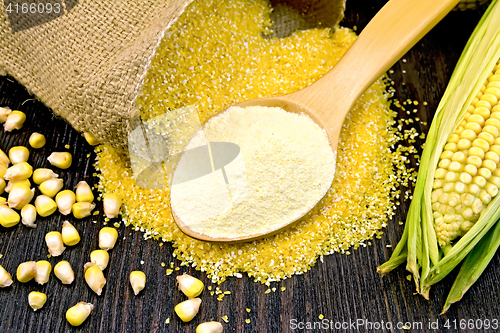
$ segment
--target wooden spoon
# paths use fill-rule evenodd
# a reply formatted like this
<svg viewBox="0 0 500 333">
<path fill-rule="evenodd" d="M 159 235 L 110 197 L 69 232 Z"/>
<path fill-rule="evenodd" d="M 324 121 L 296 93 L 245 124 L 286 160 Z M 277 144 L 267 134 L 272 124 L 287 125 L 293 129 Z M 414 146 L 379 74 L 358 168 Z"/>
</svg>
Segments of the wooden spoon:
<svg viewBox="0 0 500 333">
<path fill-rule="evenodd" d="M 289 112 L 304 113 L 308 115 L 326 130 L 333 152 L 337 149 L 339 137 L 344 119 L 354 103 L 367 88 L 384 73 L 433 27 L 457 4 L 460 0 L 390 0 L 375 16 L 363 30 L 357 39 L 334 68 L 318 81 L 306 88 L 297 92 L 283 96 L 246 101 L 236 105 L 241 107 L 252 106 L 279 107 Z M 206 241 L 225 242 L 249 241 L 276 233 L 289 226 L 296 220 L 283 225 L 283 227 L 270 233 L 258 234 L 234 238 L 214 238 L 198 233 L 190 228 L 172 211 L 175 222 L 184 233 L 194 238 Z"/>
</svg>

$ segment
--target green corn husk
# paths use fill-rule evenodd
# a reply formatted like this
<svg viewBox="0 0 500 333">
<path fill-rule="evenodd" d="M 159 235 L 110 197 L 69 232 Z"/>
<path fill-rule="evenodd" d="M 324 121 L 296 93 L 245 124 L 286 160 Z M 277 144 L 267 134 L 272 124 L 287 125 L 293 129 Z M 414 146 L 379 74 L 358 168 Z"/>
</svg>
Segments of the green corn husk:
<svg viewBox="0 0 500 333">
<path fill-rule="evenodd" d="M 500 195 L 496 196 L 482 212 L 477 222 L 467 233 L 451 246 L 439 248 L 435 232 L 431 204 L 431 195 L 435 171 L 445 144 L 458 125 L 463 119 L 468 107 L 493 69 L 500 56 L 500 0 L 493 0 L 472 34 L 459 60 L 436 112 L 423 151 L 416 185 L 408 213 L 404 232 L 390 259 L 376 270 L 383 275 L 407 261 L 407 268 L 413 275 L 417 291 L 428 300 L 430 287 L 441 280 L 466 258 L 449 295 L 443 311 L 447 310 L 450 304 L 459 300 L 468 289 L 477 279 L 489 262 L 500 244 L 497 236 L 500 232 L 498 220 L 500 216 Z"/>
</svg>

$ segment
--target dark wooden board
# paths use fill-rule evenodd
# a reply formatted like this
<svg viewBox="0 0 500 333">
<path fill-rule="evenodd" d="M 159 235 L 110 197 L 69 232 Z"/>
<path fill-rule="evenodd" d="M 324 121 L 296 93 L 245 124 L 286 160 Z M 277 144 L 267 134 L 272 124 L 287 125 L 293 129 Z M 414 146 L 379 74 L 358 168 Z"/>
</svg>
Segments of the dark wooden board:
<svg viewBox="0 0 500 333">
<path fill-rule="evenodd" d="M 496 283 L 500 270 L 499 256 L 495 256 L 483 275 L 458 304 L 452 306 L 446 315 L 438 315 L 453 282 L 456 271 L 432 289 L 429 302 L 415 294 L 414 284 L 406 279 L 408 274 L 402 266 L 382 279 L 376 272 L 376 267 L 388 259 L 393 250 L 385 245 L 395 246 L 404 228 L 397 222 L 404 219 L 409 204 L 407 200 L 398 207 L 397 214 L 386 229 L 382 238 L 373 240 L 371 246 L 354 251 L 349 256 L 338 254 L 327 256 L 306 274 L 294 277 L 273 285 L 278 288 L 285 286 L 287 291 L 265 294 L 266 287 L 254 282 L 246 276 L 241 279 L 229 279 L 221 288 L 233 292 L 220 302 L 206 291 L 201 296 L 203 301 L 199 315 L 190 323 L 182 323 L 173 312 L 174 305 L 185 299 L 175 288 L 175 276 L 187 272 L 210 284 L 205 275 L 192 268 L 184 266 L 169 277 L 165 275 L 165 269 L 160 263 L 178 262 L 173 258 L 171 245 L 159 247 L 157 241 L 143 241 L 143 234 L 120 226 L 117 246 L 111 252 L 110 265 L 106 272 L 107 280 L 103 295 L 99 297 L 86 286 L 83 277 L 83 266 L 92 250 L 97 248 L 97 235 L 102 223 L 101 217 L 75 222 L 82 235 L 81 243 L 63 253 L 62 257 L 48 259 L 53 265 L 61 259 L 70 261 L 76 272 L 76 280 L 71 286 L 63 286 L 53 275 L 47 285 L 39 286 L 33 281 L 26 284 L 15 282 L 12 287 L 0 289 L 0 332 L 194 332 L 198 323 L 210 320 L 220 320 L 226 314 L 230 322 L 224 325 L 225 332 L 290 332 L 335 331 L 335 324 L 344 324 L 342 331 L 383 331 L 369 326 L 390 322 L 395 326 L 384 331 L 399 332 L 396 323 L 422 323 L 422 330 L 414 328 L 409 331 L 429 331 L 429 323 L 439 321 L 439 331 L 458 331 L 461 321 L 495 319 L 500 318 L 500 308 L 496 305 L 500 294 L 500 286 Z M 405 56 L 406 62 L 400 61 L 393 67 L 394 73 L 389 76 L 394 80 L 398 99 L 402 101 L 409 99 L 428 102 L 428 106 L 417 106 L 419 119 L 429 122 L 427 126 L 419 125 L 421 131 L 427 132 L 433 114 L 460 54 L 470 34 L 480 18 L 483 9 L 465 12 L 452 12 Z M 5 151 L 15 145 L 26 145 L 29 136 L 34 130 L 45 134 L 48 140 L 47 147 L 30 156 L 30 163 L 37 167 L 49 166 L 46 158 L 51 151 L 68 150 L 74 155 L 74 164 L 70 169 L 60 172 L 67 188 L 73 188 L 80 179 L 95 185 L 93 163 L 95 155 L 80 135 L 63 121 L 54 117 L 42 103 L 38 102 L 19 84 L 9 77 L 0 77 L 0 106 L 6 105 L 26 112 L 28 118 L 22 131 L 7 133 L 0 129 L 0 147 Z M 21 225 L 10 229 L 0 228 L 0 264 L 13 273 L 22 261 L 46 259 L 45 233 L 59 229 L 63 218 L 59 213 L 39 220 L 37 229 L 29 229 Z M 384 0 L 349 0 L 343 25 L 362 29 L 383 4 Z M 87 301 L 95 304 L 94 312 L 80 328 L 72 328 L 64 317 L 66 309 L 80 301 Z M 128 282 L 128 274 L 135 269 L 144 270 L 148 278 L 146 289 L 138 296 L 134 296 Z M 44 291 L 50 299 L 42 310 L 34 312 L 28 307 L 27 296 L 31 290 Z M 294 329 L 293 323 L 319 322 L 319 314 L 323 314 L 331 329 Z M 452 325 L 450 330 L 444 327 L 446 320 Z M 165 320 L 170 317 L 170 324 L 165 324 Z M 478 331 L 472 328 L 460 331 Z M 89 220 L 98 220 L 96 225 Z M 253 310 L 247 314 L 246 308 Z M 362 321 L 365 325 L 356 325 Z"/>
</svg>

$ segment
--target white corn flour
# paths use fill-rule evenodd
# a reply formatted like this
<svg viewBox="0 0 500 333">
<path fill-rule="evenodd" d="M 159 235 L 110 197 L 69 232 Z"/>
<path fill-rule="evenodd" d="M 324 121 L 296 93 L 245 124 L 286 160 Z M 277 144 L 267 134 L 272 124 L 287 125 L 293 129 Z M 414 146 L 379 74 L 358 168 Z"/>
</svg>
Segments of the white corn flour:
<svg viewBox="0 0 500 333">
<path fill-rule="evenodd" d="M 331 148 L 326 132 L 307 115 L 291 113 L 279 108 L 254 106 L 245 108 L 233 107 L 212 118 L 196 133 L 186 148 L 175 170 L 173 185 L 171 189 L 171 206 L 177 217 L 193 231 L 215 238 L 239 238 L 274 231 L 306 214 L 327 192 L 333 180 L 335 167 L 335 155 Z M 233 156 L 226 157 L 231 161 L 222 168 L 218 168 L 215 158 L 214 145 L 206 143 L 229 142 L 237 144 L 241 150 L 234 159 L 234 150 L 228 149 Z M 202 159 L 205 155 L 199 155 L 198 160 L 188 155 L 187 150 L 202 146 L 212 148 L 211 160 Z M 200 168 L 207 168 L 208 164 L 209 172 L 192 180 L 192 175 L 200 175 Z M 174 180 L 183 178 L 191 180 L 178 183 Z"/>
</svg>

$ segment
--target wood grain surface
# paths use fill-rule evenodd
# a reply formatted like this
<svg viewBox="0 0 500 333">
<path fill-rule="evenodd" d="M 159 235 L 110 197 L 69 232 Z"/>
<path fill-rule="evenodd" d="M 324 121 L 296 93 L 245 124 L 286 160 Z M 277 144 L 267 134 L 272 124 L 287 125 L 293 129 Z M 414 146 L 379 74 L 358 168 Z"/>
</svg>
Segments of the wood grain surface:
<svg viewBox="0 0 500 333">
<path fill-rule="evenodd" d="M 245 276 L 241 279 L 232 278 L 222 284 L 221 288 L 233 292 L 220 301 L 206 291 L 201 296 L 203 302 L 196 318 L 191 323 L 183 323 L 173 312 L 174 305 L 186 298 L 175 287 L 175 276 L 187 272 L 210 284 L 205 275 L 190 267 L 183 266 L 168 277 L 160 262 L 181 264 L 173 258 L 171 245 L 159 247 L 157 241 L 143 241 L 143 234 L 120 226 L 117 246 L 110 253 L 110 263 L 105 273 L 108 281 L 100 297 L 90 290 L 83 279 L 83 264 L 88 261 L 90 252 L 97 248 L 97 235 L 102 223 L 102 215 L 77 221 L 70 217 L 80 232 L 83 240 L 75 247 L 66 250 L 61 257 L 48 259 L 53 265 L 61 259 L 68 260 L 75 270 L 77 280 L 70 286 L 63 285 L 52 275 L 47 285 L 39 286 L 33 281 L 25 284 L 15 282 L 11 287 L 0 289 L 0 332 L 194 332 L 198 323 L 228 316 L 229 322 L 224 324 L 224 332 L 367 332 L 431 331 L 429 323 L 438 321 L 439 327 L 436 331 L 480 331 L 476 325 L 460 330 L 460 322 L 500 319 L 498 300 L 500 288 L 496 278 L 500 273 L 499 257 L 495 256 L 483 275 L 467 294 L 444 315 L 439 315 L 457 270 L 432 289 L 429 302 L 415 294 L 413 282 L 408 281 L 404 265 L 382 278 L 376 272 L 376 267 L 387 260 L 401 235 L 403 228 L 397 221 L 403 221 L 410 201 L 403 201 L 380 239 L 374 239 L 371 246 L 353 251 L 350 256 L 337 254 L 327 256 L 309 272 L 274 284 L 278 292 L 265 294 L 266 288 Z M 464 45 L 483 12 L 484 8 L 478 10 L 451 13 L 404 57 L 406 62 L 400 61 L 393 68 L 392 78 L 400 101 L 408 99 L 428 102 L 427 106 L 418 104 L 418 117 L 429 125 L 419 125 L 421 131 L 427 132 L 434 112 Z M 0 130 L 0 147 L 5 151 L 16 145 L 27 145 L 29 136 L 34 130 L 47 136 L 47 147 L 31 154 L 29 162 L 36 167 L 49 167 L 46 159 L 51 151 L 70 151 L 74 157 L 72 168 L 59 172 L 67 188 L 73 188 L 81 179 L 95 185 L 93 164 L 95 157 L 92 149 L 76 131 L 55 116 L 12 78 L 0 76 L 0 105 L 24 111 L 28 119 L 22 130 L 10 133 Z M 59 213 L 46 218 L 39 218 L 37 229 L 30 229 L 21 225 L 8 229 L 0 227 L 0 264 L 14 275 L 18 264 L 25 261 L 46 259 L 47 252 L 44 237 L 47 232 L 60 229 L 63 218 Z M 383 4 L 383 0 L 349 0 L 343 25 L 361 30 Z M 80 301 L 92 302 L 95 308 L 88 320 L 78 328 L 71 327 L 65 319 L 66 309 Z M 148 278 L 145 290 L 135 297 L 128 281 L 129 272 L 142 269 Z M 31 290 L 46 292 L 48 300 L 43 309 L 35 312 L 28 306 L 27 297 Z M 320 313 L 330 328 L 312 329 L 294 329 L 293 323 L 320 322 Z M 408 331 L 396 328 L 397 322 L 413 325 Z M 335 325 L 343 324 L 345 328 L 335 329 Z M 386 325 L 376 330 L 377 323 Z M 283 292 L 279 291 L 281 286 L 288 288 Z M 450 328 L 443 326 L 449 320 Z M 393 326 L 390 330 L 387 321 Z"/>
</svg>

